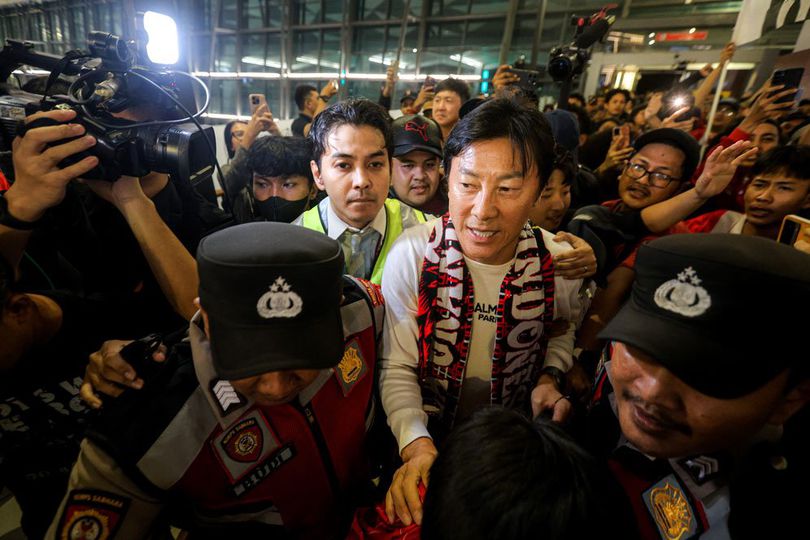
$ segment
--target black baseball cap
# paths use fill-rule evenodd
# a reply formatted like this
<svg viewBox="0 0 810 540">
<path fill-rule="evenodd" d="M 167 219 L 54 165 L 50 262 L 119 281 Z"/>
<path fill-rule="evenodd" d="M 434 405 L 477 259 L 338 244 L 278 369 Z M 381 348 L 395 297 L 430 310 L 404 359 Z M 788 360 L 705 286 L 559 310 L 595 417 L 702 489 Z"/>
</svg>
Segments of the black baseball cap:
<svg viewBox="0 0 810 540">
<path fill-rule="evenodd" d="M 410 90 L 406 90 L 400 99 L 400 104 L 401 104 L 408 100 L 414 101 L 415 100 L 417 96 Z"/>
<path fill-rule="evenodd" d="M 655 240 L 639 248 L 635 269 L 636 275 L 630 298 L 598 337 L 622 342 L 639 349 L 661 364 L 689 386 L 708 396 L 725 399 L 742 397 L 765 385 L 787 368 L 806 369 L 808 362 L 803 339 L 807 332 L 807 317 L 801 315 L 810 302 L 810 256 L 791 247 L 765 238 L 730 234 L 680 234 Z"/>
<path fill-rule="evenodd" d="M 690 181 L 700 161 L 700 146 L 696 139 L 689 134 L 681 130 L 672 128 L 660 128 L 646 132 L 636 139 L 633 145 L 637 153 L 646 145 L 656 143 L 665 144 L 680 149 L 686 155 L 682 166 L 682 172 L 681 181 Z"/>
<path fill-rule="evenodd" d="M 434 120 L 419 115 L 406 115 L 395 120 L 392 124 L 393 146 L 393 157 L 399 157 L 415 150 L 422 150 L 433 154 L 440 158 L 442 157 L 442 145 L 441 130 Z"/>
<path fill-rule="evenodd" d="M 337 365 L 345 351 L 340 311 L 344 257 L 339 243 L 325 235 L 302 227 L 272 222 L 258 222 L 239 225 L 216 232 L 200 241 L 197 253 L 200 303 L 208 316 L 213 364 L 218 376 L 227 380 L 241 379 L 272 371 L 295 369 L 325 369 Z"/>
</svg>

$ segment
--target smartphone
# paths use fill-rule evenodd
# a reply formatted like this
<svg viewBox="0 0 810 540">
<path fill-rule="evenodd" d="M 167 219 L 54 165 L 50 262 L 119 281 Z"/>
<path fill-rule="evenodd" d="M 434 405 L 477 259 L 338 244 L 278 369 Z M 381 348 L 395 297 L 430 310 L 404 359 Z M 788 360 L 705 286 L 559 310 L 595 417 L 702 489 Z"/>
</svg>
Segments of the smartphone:
<svg viewBox="0 0 810 540">
<path fill-rule="evenodd" d="M 542 73 L 538 71 L 534 70 L 511 68 L 510 71 L 515 74 L 518 75 L 519 79 L 516 85 L 527 90 L 536 90 L 542 86 Z"/>
<path fill-rule="evenodd" d="M 250 108 L 251 114 L 254 114 L 256 110 L 264 104 L 266 104 L 266 97 L 262 94 L 250 94 L 249 97 Z"/>
<path fill-rule="evenodd" d="M 783 220 L 777 240 L 778 242 L 792 246 L 800 239 L 804 237 L 810 238 L 810 220 L 797 215 L 787 215 Z"/>
<path fill-rule="evenodd" d="M 429 75 L 425 77 L 423 85 L 425 87 L 434 87 L 437 83 L 436 79 L 435 79 Z"/>
<path fill-rule="evenodd" d="M 798 90 L 801 81 L 804 75 L 804 68 L 789 68 L 791 69 L 778 70 L 773 73 L 771 81 L 771 85 L 784 85 L 784 88 L 778 91 L 782 92 L 790 88 Z M 775 101 L 775 103 L 781 103 L 790 102 L 798 99 L 798 94 L 795 94 L 784 96 Z"/>
</svg>

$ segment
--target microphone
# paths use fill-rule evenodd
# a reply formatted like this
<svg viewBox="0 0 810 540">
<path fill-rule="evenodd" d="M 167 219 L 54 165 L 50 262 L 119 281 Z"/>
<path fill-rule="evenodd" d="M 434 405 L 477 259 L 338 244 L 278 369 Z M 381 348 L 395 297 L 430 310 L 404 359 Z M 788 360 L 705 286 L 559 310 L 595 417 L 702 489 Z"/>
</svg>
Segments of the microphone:
<svg viewBox="0 0 810 540">
<path fill-rule="evenodd" d="M 609 30 L 612 24 L 615 20 L 615 16 L 611 16 L 600 19 L 589 26 L 576 38 L 573 44 L 576 47 L 582 49 L 586 49 L 590 47 L 605 36 Z"/>
</svg>

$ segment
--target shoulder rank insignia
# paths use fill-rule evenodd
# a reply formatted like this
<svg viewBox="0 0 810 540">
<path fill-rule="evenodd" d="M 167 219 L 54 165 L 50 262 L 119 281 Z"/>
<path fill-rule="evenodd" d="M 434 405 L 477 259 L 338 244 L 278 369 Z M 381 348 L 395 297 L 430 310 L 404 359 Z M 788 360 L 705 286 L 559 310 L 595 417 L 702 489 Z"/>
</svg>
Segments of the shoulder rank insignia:
<svg viewBox="0 0 810 540">
<path fill-rule="evenodd" d="M 243 406 L 248 402 L 234 388 L 229 381 L 223 380 L 215 379 L 210 382 L 210 390 L 220 410 L 221 416 L 226 416 L 234 410 Z"/>
<path fill-rule="evenodd" d="M 663 540 L 686 540 L 698 537 L 702 532 L 702 526 L 690 499 L 681 486 L 674 474 L 669 474 L 642 494 L 644 503 Z"/>
<path fill-rule="evenodd" d="M 358 340 L 354 339 L 345 348 L 343 357 L 335 369 L 336 376 L 343 392 L 344 396 L 348 396 L 355 384 L 363 378 L 368 370 L 366 363 L 363 358 Z"/>
<path fill-rule="evenodd" d="M 64 510 L 60 519 L 56 538 L 60 540 L 108 540 L 114 538 L 123 518 L 128 510 L 130 500 L 112 493 L 95 490 L 73 490 L 69 494 Z"/>
</svg>

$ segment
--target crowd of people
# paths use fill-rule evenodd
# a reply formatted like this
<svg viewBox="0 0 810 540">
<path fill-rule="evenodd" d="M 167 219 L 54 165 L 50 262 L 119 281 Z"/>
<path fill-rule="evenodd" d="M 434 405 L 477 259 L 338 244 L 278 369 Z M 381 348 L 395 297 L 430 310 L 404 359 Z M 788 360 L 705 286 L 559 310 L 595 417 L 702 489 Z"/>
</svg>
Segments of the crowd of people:
<svg viewBox="0 0 810 540">
<path fill-rule="evenodd" d="M 786 244 L 777 241 L 784 218 L 810 210 L 810 100 L 795 101 L 795 90 L 767 84 L 749 95 L 722 99 L 709 127 L 709 112 L 720 69 L 705 68 L 672 87 L 642 95 L 614 87 L 588 97 L 573 93 L 564 107 L 540 113 L 537 95 L 505 64 L 493 76 L 494 95 L 472 97 L 466 83 L 450 78 L 404 92 L 396 120 L 389 114 L 399 81 L 393 67 L 377 99 L 335 100 L 338 85 L 298 86 L 292 137 L 283 136 L 265 103 L 245 122 L 230 122 L 224 133 L 228 156 L 216 205 L 187 184 L 157 172 L 112 182 L 82 178 L 100 163 L 96 156 L 67 160 L 97 144 L 69 110 L 42 111 L 24 120 L 50 119 L 52 124 L 27 130 L 14 141 L 12 179 L 0 198 L 0 484 L 12 492 L 22 511 L 22 530 L 31 539 L 246 538 L 457 539 L 511 538 L 582 539 L 788 538 L 802 529 L 807 466 L 808 362 L 800 347 L 806 320 L 799 313 L 810 301 L 810 228 Z M 165 111 L 146 101 L 127 111 L 132 119 L 161 118 Z M 721 66 L 735 54 L 731 43 L 721 52 Z"/>
</svg>

